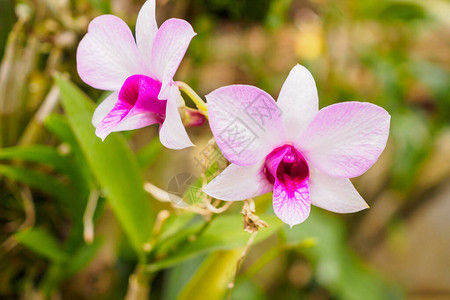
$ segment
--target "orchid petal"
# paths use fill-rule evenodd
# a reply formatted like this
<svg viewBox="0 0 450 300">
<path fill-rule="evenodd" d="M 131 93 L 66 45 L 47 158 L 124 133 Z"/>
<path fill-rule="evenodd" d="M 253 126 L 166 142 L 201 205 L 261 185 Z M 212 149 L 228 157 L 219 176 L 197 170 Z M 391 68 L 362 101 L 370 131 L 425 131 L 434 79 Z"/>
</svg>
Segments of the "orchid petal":
<svg viewBox="0 0 450 300">
<path fill-rule="evenodd" d="M 215 198 L 228 201 L 234 201 L 243 200 L 270 192 L 272 189 L 272 185 L 267 180 L 263 171 L 263 161 L 250 166 L 240 166 L 233 164 L 229 166 L 220 174 L 209 183 L 203 190 L 208 195 Z"/>
<path fill-rule="evenodd" d="M 290 72 L 281 90 L 277 103 L 281 111 L 286 130 L 286 138 L 293 141 L 297 140 L 318 112 L 318 95 L 316 86 L 313 78 L 310 72 L 304 67 L 300 65 L 296 65 Z"/>
<path fill-rule="evenodd" d="M 149 0 L 144 3 L 138 15 L 136 25 L 136 43 L 140 53 L 143 60 L 148 66 L 150 69 L 151 60 L 152 46 L 158 29 L 156 21 L 155 12 L 155 0 Z"/>
<path fill-rule="evenodd" d="M 161 84 L 158 82 L 144 75 L 134 75 L 127 78 L 118 94 L 118 99 L 113 107 L 101 120 L 96 129 L 96 134 L 103 139 L 111 132 L 136 129 L 157 123 L 162 123 L 166 108 L 166 101 L 157 99 L 157 97 Z M 108 103 L 98 112 L 96 118 L 104 113 L 110 104 Z"/>
<path fill-rule="evenodd" d="M 104 90 L 118 91 L 128 76 L 135 74 L 142 73 L 146 73 L 145 69 L 142 65 L 139 53 L 132 34 L 126 23 L 119 18 L 111 15 L 104 15 L 96 18 L 89 24 L 88 32 L 79 44 L 77 51 L 77 70 L 82 80 L 93 87 Z"/>
<path fill-rule="evenodd" d="M 289 224 L 291 228 L 295 225 L 301 223 L 307 219 L 310 213 L 311 205 L 309 193 L 309 188 L 307 180 L 300 182 L 289 188 L 288 188 L 283 184 L 276 180 L 274 185 L 273 194 L 273 208 L 275 213 L 284 223 Z"/>
<path fill-rule="evenodd" d="M 264 158 L 275 146 L 282 142 L 284 130 L 280 113 L 276 103 L 270 95 L 256 87 L 243 85 L 233 85 L 220 88 L 206 96 L 208 104 L 208 110 L 210 126 L 216 141 L 224 156 L 231 162 L 240 165 L 252 165 Z"/>
<path fill-rule="evenodd" d="M 160 140 L 163 145 L 168 148 L 173 149 L 182 149 L 193 145 L 187 134 L 185 127 L 183 125 L 178 109 L 178 104 L 180 100 L 181 96 L 179 89 L 175 86 L 171 86 L 169 92 L 169 96 L 167 101 L 166 114 L 165 119 L 160 129 Z"/>
<path fill-rule="evenodd" d="M 187 49 L 191 40 L 196 34 L 193 30 L 192 26 L 186 21 L 179 19 L 169 19 L 163 23 L 156 34 L 153 42 L 151 68 L 154 74 L 159 81 L 162 82 L 162 86 L 159 98 L 163 100 L 167 99 L 169 91 L 169 87 Z"/>
<path fill-rule="evenodd" d="M 356 190 L 349 179 L 333 177 L 319 171 L 314 168 L 310 167 L 310 193 L 312 204 L 319 207 L 333 212 L 342 213 L 350 213 L 359 211 L 370 207 L 364 200 Z"/>
<path fill-rule="evenodd" d="M 129 114 L 114 128 L 113 132 L 130 130 L 139 129 L 151 125 L 160 123 L 161 119 L 153 113 L 147 112 L 135 113 L 132 109 Z"/>
<path fill-rule="evenodd" d="M 376 161 L 384 149 L 389 135 L 390 115 L 382 108 L 376 105 L 370 103 L 356 102 L 345 102 L 332 105 L 321 109 L 314 119 L 307 128 L 298 142 L 299 147 L 306 160 L 321 171 L 331 176 L 349 178 L 359 176 L 369 169 Z"/>
<path fill-rule="evenodd" d="M 103 100 L 103 102 L 98 105 L 94 112 L 92 119 L 92 124 L 96 127 L 97 127 L 103 118 L 113 109 L 118 99 L 119 92 L 115 92 L 113 93 Z"/>
<path fill-rule="evenodd" d="M 295 150 L 292 146 L 284 146 L 274 150 L 265 160 L 266 175 L 270 174 L 271 182 L 274 181 L 273 194 L 273 206 L 275 214 L 284 222 L 292 227 L 297 224 L 301 223 L 309 216 L 311 204 L 309 194 L 309 186 L 308 182 L 309 174 L 308 167 L 304 159 L 299 152 Z M 289 169 L 289 173 L 284 172 Z"/>
<path fill-rule="evenodd" d="M 96 128 L 95 134 L 103 140 L 112 132 L 114 131 L 116 126 L 126 117 L 129 112 L 131 108 L 129 104 L 119 99 L 112 110 L 103 118 Z"/>
<path fill-rule="evenodd" d="M 95 134 L 103 140 L 112 132 L 124 131 L 142 128 L 150 125 L 160 123 L 161 119 L 152 112 L 146 112 L 138 111 L 132 108 L 126 103 L 124 101 L 118 100 L 114 107 L 101 121 L 97 126 Z"/>
</svg>

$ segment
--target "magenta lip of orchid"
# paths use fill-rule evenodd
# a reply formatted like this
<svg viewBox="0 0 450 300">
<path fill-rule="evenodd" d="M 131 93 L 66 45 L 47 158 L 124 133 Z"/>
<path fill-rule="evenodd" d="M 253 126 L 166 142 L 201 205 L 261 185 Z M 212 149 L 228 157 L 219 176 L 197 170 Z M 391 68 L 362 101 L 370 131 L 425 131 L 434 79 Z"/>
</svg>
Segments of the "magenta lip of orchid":
<svg viewBox="0 0 450 300">
<path fill-rule="evenodd" d="M 178 19 L 168 19 L 158 29 L 155 16 L 155 0 L 148 0 L 143 6 L 139 12 L 136 24 L 136 41 L 126 23 L 116 16 L 110 15 L 103 15 L 96 18 L 89 24 L 88 32 L 79 44 L 77 51 L 77 69 L 81 79 L 92 87 L 113 92 L 97 108 L 93 116 L 92 122 L 96 128 L 96 135 L 104 140 L 111 132 L 136 129 L 155 124 L 160 124 L 160 139 L 162 144 L 169 148 L 180 149 L 193 145 L 187 134 L 180 115 L 178 109 L 183 103 L 179 89 L 173 82 L 173 77 L 188 47 L 191 40 L 196 34 L 188 22 Z"/>
<path fill-rule="evenodd" d="M 307 69 L 297 64 L 291 71 L 282 88 L 277 102 L 267 93 L 253 86 L 235 85 L 220 88 L 207 95 L 209 119 L 211 129 L 223 154 L 232 163 L 204 188 L 204 192 L 215 198 L 230 201 L 243 200 L 273 191 L 273 206 L 275 214 L 284 222 L 291 226 L 301 223 L 309 216 L 311 204 L 337 213 L 351 213 L 369 207 L 356 190 L 349 179 L 361 175 L 373 165 L 384 150 L 389 134 L 390 116 L 383 108 L 367 102 L 342 102 L 318 110 L 318 95 L 313 77 Z M 235 124 L 231 129 L 230 122 Z"/>
</svg>

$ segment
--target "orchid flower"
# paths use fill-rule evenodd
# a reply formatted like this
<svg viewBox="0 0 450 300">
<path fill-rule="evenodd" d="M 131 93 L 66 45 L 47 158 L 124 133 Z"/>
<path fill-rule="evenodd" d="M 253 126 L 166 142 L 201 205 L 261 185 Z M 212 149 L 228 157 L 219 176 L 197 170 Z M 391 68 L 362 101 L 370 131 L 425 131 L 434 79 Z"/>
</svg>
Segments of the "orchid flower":
<svg viewBox="0 0 450 300">
<path fill-rule="evenodd" d="M 209 183 L 204 189 L 207 194 L 215 198 L 230 201 L 243 200 L 273 191 L 273 208 L 276 215 L 284 222 L 291 226 L 301 223 L 309 216 L 311 204 L 333 212 L 344 213 L 356 212 L 369 207 L 356 190 L 349 179 L 363 174 L 374 164 L 384 149 L 389 135 L 390 115 L 382 108 L 371 103 L 359 102 L 346 102 L 334 104 L 319 110 L 317 91 L 313 77 L 305 67 L 297 65 L 291 71 L 282 88 L 277 102 L 267 93 L 253 86 L 241 85 L 233 85 L 220 88 L 206 96 L 211 128 L 217 143 L 223 154 L 231 163 L 226 169 Z"/>
<path fill-rule="evenodd" d="M 82 80 L 93 87 L 101 90 L 114 91 L 97 108 L 94 113 L 92 121 L 96 129 L 96 135 L 104 140 L 111 132 L 136 129 L 153 124 L 160 124 L 160 139 L 162 144 L 168 148 L 177 149 L 193 146 L 183 125 L 178 109 L 183 103 L 179 89 L 174 83 L 173 77 L 188 47 L 191 40 L 196 34 L 189 23 L 180 19 L 170 19 L 164 22 L 158 30 L 155 17 L 155 0 L 148 0 L 141 9 L 138 15 L 136 26 L 136 42 L 126 23 L 116 16 L 110 15 L 103 15 L 96 18 L 89 24 L 88 32 L 79 44 L 77 52 L 77 69 Z"/>
</svg>

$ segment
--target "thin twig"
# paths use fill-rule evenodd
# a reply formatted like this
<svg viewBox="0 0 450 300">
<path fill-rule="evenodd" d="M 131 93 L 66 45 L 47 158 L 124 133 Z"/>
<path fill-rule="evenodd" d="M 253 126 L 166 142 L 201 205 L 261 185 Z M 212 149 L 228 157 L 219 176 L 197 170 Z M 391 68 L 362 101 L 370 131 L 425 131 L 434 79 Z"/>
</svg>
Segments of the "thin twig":
<svg viewBox="0 0 450 300">
<path fill-rule="evenodd" d="M 89 196 L 88 201 L 85 212 L 83 216 L 83 220 L 84 230 L 83 234 L 85 242 L 88 244 L 92 243 L 94 239 L 94 222 L 93 220 L 95 211 L 97 206 L 99 195 L 99 193 L 97 189 L 93 189 L 95 190 L 92 190 Z"/>
</svg>

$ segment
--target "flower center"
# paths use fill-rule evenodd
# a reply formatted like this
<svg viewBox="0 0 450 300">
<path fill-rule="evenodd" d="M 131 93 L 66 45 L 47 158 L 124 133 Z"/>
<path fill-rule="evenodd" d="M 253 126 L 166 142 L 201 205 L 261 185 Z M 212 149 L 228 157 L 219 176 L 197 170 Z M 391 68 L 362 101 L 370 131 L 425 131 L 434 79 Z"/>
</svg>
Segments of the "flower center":
<svg viewBox="0 0 450 300">
<path fill-rule="evenodd" d="M 306 161 L 300 152 L 291 145 L 286 144 L 273 150 L 266 158 L 264 171 L 266 176 L 270 183 L 274 184 L 276 178 L 283 183 L 285 183 L 293 181 L 300 182 L 309 176 L 309 169 Z"/>
<path fill-rule="evenodd" d="M 166 111 L 166 100 L 159 100 L 158 95 L 161 89 L 162 84 L 158 81 L 144 75 L 132 75 L 126 79 L 119 93 L 119 98 L 126 107 L 130 110 L 133 108 L 138 113 L 152 112 L 161 119 L 161 124 L 164 119 Z"/>
</svg>

